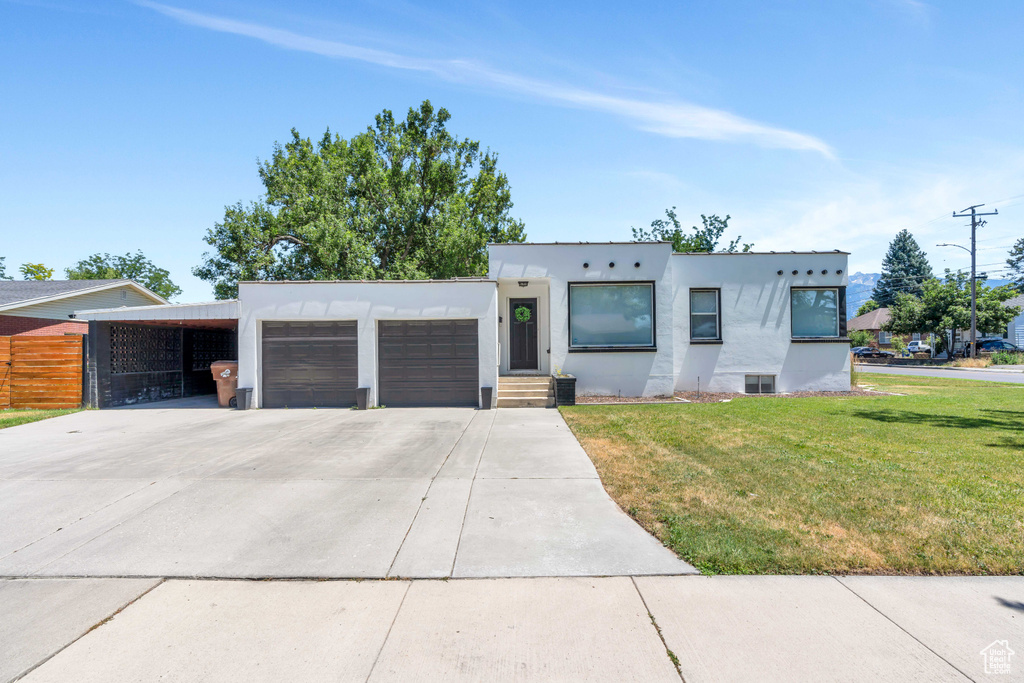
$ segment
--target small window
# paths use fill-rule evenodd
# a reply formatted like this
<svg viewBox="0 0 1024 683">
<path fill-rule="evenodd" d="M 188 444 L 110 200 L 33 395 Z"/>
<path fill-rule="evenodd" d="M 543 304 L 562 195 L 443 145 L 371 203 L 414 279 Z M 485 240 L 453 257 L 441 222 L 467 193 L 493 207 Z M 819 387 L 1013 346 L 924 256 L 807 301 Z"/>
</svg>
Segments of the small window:
<svg viewBox="0 0 1024 683">
<path fill-rule="evenodd" d="M 719 289 L 690 289 L 690 336 L 692 340 L 707 340 L 716 341 L 721 339 L 720 294 Z"/>
<path fill-rule="evenodd" d="M 750 394 L 771 394 L 775 393 L 775 376 L 771 375 L 746 375 L 745 380 L 745 393 Z"/>
<path fill-rule="evenodd" d="M 840 334 L 839 303 L 839 290 L 835 288 L 792 288 L 791 295 L 792 336 L 796 338 L 838 338 Z"/>
<path fill-rule="evenodd" d="M 912 336 L 912 341 L 921 341 L 921 334 L 919 333 L 913 333 Z"/>
<path fill-rule="evenodd" d="M 884 331 L 879 331 L 879 344 L 890 344 L 892 336 L 891 333 Z"/>
<path fill-rule="evenodd" d="M 120 296 L 121 300 L 126 300 L 127 298 L 127 290 L 122 289 L 120 292 Z"/>
</svg>

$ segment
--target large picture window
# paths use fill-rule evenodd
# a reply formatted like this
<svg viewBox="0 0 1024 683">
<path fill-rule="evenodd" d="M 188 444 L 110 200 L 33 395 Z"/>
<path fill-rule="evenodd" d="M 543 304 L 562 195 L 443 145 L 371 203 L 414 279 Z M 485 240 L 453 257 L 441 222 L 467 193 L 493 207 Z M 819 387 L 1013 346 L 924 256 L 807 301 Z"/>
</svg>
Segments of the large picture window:
<svg viewBox="0 0 1024 683">
<path fill-rule="evenodd" d="M 569 284 L 569 320 L 570 348 L 583 349 L 655 348 L 654 326 L 654 300 L 653 283 L 633 283 L 583 284 Z"/>
<path fill-rule="evenodd" d="M 835 288 L 793 288 L 791 294 L 792 334 L 794 338 L 824 338 L 840 336 L 839 308 L 839 290 Z"/>
<path fill-rule="evenodd" d="M 721 339 L 720 309 L 719 302 L 720 298 L 718 289 L 690 289 L 690 336 L 692 340 L 703 341 L 715 341 Z"/>
</svg>

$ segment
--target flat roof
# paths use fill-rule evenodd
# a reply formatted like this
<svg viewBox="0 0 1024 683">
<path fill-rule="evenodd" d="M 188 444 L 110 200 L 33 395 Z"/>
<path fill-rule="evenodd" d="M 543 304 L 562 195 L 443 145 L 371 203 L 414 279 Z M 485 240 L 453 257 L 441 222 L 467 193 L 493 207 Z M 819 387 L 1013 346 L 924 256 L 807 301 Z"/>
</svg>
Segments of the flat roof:
<svg viewBox="0 0 1024 683">
<path fill-rule="evenodd" d="M 275 280 L 241 281 L 237 284 L 258 285 L 295 284 L 442 284 L 465 283 L 496 283 L 496 280 L 484 278 L 470 278 L 441 279 L 417 280 Z"/>
<path fill-rule="evenodd" d="M 597 242 L 581 241 L 559 242 L 525 242 L 487 243 L 487 246 L 594 246 L 621 245 L 642 246 L 663 245 L 670 245 L 673 243 L 666 241 L 615 241 Z"/>
<path fill-rule="evenodd" d="M 604 246 L 613 245 L 646 246 L 671 245 L 671 242 L 663 241 L 642 242 L 634 241 L 610 241 L 606 242 L 532 242 L 510 243 L 488 243 L 487 247 L 496 246 Z M 836 249 L 837 250 L 817 251 L 813 250 L 805 251 L 768 251 L 726 252 L 722 251 L 714 252 L 673 252 L 673 255 L 798 255 L 812 255 L 835 254 L 849 255 L 851 253 Z"/>
<path fill-rule="evenodd" d="M 842 251 L 838 250 L 820 251 L 762 251 L 756 252 L 752 251 L 744 252 L 674 252 L 673 255 L 685 256 L 698 255 L 729 256 L 758 255 L 850 255 L 850 252 Z"/>
</svg>

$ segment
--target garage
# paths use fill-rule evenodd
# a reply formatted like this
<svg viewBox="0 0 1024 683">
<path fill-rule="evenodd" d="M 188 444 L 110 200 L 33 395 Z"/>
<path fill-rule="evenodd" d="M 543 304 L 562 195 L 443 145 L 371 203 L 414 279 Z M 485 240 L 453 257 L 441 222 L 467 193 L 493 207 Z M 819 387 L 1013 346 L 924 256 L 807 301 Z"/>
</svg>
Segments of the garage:
<svg viewBox="0 0 1024 683">
<path fill-rule="evenodd" d="M 379 403 L 386 406 L 477 406 L 479 393 L 478 323 L 476 319 L 454 319 L 450 320 L 430 320 L 378 321 L 378 361 Z"/>
<path fill-rule="evenodd" d="M 355 321 L 262 321 L 262 403 L 263 407 L 352 407 L 356 402 L 356 391 L 358 384 L 358 358 L 357 325 Z"/>
</svg>

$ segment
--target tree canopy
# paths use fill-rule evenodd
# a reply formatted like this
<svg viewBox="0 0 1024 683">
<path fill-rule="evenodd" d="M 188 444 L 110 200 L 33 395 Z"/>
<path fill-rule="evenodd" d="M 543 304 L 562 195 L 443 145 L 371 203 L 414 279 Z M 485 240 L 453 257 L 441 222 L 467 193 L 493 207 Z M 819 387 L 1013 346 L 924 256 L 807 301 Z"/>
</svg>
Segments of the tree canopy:
<svg viewBox="0 0 1024 683">
<path fill-rule="evenodd" d="M 1019 293 L 1024 293 L 1024 238 L 1019 238 L 1015 243 L 1011 249 L 1007 261 L 1011 279 L 1011 284 Z"/>
<path fill-rule="evenodd" d="M 869 299 L 863 302 L 856 312 L 856 316 L 860 316 L 870 312 L 876 310 L 880 307 L 878 303 L 872 299 Z"/>
<path fill-rule="evenodd" d="M 925 254 L 908 230 L 904 229 L 898 233 L 891 243 L 882 264 L 882 274 L 873 291 L 871 297 L 881 307 L 890 307 L 895 302 L 897 294 L 901 292 L 919 296 L 923 293 L 923 283 L 933 277 L 933 272 Z"/>
<path fill-rule="evenodd" d="M 451 114 L 425 100 L 418 108 L 410 108 L 405 120 L 397 120 L 389 109 L 376 116 L 374 125 L 349 140 L 327 131 L 316 144 L 293 129 L 291 141 L 276 145 L 271 159 L 258 166 L 266 194 L 246 207 L 240 203 L 226 207 L 224 219 L 208 231 L 205 241 L 214 248 L 193 271 L 196 276 L 213 283 L 217 298 L 233 297 L 241 280 L 422 279 L 485 275 L 487 268 L 487 242 L 522 242 L 525 238 L 524 223 L 509 216 L 513 205 L 508 178 L 498 168 L 497 154 L 481 150 L 479 142 L 455 137 L 446 128 Z"/>
<path fill-rule="evenodd" d="M 66 276 L 72 280 L 115 279 L 130 279 L 146 287 L 166 299 L 170 299 L 181 293 L 181 289 L 173 283 L 167 270 L 155 266 L 140 250 L 134 254 L 128 253 L 124 255 L 96 254 L 79 261 L 73 266 L 65 270 Z"/>
<path fill-rule="evenodd" d="M 22 275 L 24 280 L 36 280 L 40 281 L 51 280 L 54 272 L 54 268 L 49 268 L 40 263 L 26 263 L 21 265 L 19 270 Z"/>
<path fill-rule="evenodd" d="M 12 280 L 14 277 L 6 275 L 6 268 L 5 263 L 6 257 L 0 257 L 0 280 Z"/>
<path fill-rule="evenodd" d="M 971 295 L 970 278 L 967 274 L 946 269 L 944 280 L 930 279 L 923 283 L 921 297 L 903 292 L 898 293 L 895 301 L 889 308 L 890 319 L 882 329 L 897 334 L 909 334 L 917 332 L 932 332 L 944 340 L 947 329 L 954 331 L 969 329 L 971 320 Z M 1008 325 L 1020 312 L 1019 307 L 1007 307 L 1002 303 L 1016 295 L 1011 287 L 1006 286 L 991 288 L 979 281 L 976 294 L 977 330 L 983 333 L 998 333 L 1004 331 Z"/>
<path fill-rule="evenodd" d="M 713 214 L 709 216 L 701 215 L 703 227 L 691 226 L 691 233 L 685 233 L 676 213 L 676 206 L 665 210 L 666 217 L 653 220 L 650 229 L 632 228 L 633 240 L 639 242 L 652 242 L 657 241 L 672 242 L 674 252 L 715 252 L 722 236 L 728 228 L 729 215 L 723 218 Z M 750 251 L 753 246 L 752 242 L 740 245 L 741 236 L 737 236 L 728 246 L 720 250 L 725 252 Z"/>
</svg>

